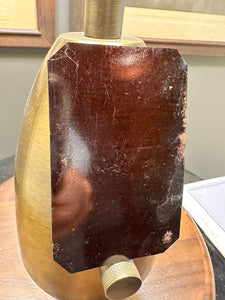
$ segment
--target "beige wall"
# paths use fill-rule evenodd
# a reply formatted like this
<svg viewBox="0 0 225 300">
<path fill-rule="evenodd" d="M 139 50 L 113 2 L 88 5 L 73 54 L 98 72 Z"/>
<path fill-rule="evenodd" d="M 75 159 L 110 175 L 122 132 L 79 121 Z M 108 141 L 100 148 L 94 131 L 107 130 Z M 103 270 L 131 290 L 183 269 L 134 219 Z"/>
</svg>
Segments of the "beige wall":
<svg viewBox="0 0 225 300">
<path fill-rule="evenodd" d="M 225 58 L 207 57 L 192 57 L 190 56 L 185 58 L 189 66 L 188 98 L 187 121 L 186 163 L 186 168 L 205 179 L 225 175 Z"/>
<path fill-rule="evenodd" d="M 225 58 L 217 58 L 189 56 L 185 58 L 189 66 L 189 81 L 187 131 L 186 168 L 203 178 L 208 178 L 223 175 L 225 174 L 225 139 L 224 135 L 225 127 Z M 35 49 L 18 49 L 0 48 L 0 159 L 2 159 L 15 154 L 16 147 L 21 121 L 26 100 L 33 81 L 47 50 Z M 65 32 L 69 30 L 69 20 L 68 18 L 70 7 L 69 1 L 58 1 L 56 3 L 56 19 L 57 33 Z"/>
<path fill-rule="evenodd" d="M 34 79 L 37 73 L 43 59 L 47 52 L 47 49 L 33 49 L 29 48 L 25 49 L 19 48 L 0 48 L 0 159 L 2 159 L 15 154 L 16 146 L 20 129 L 25 103 Z M 57 34 L 69 31 L 69 18 L 68 18 L 70 6 L 69 0 L 64 1 L 56 0 L 56 28 Z"/>
<path fill-rule="evenodd" d="M 46 52 L 46 51 L 38 49 L 39 50 L 25 49 L 18 49 L 0 48 L 0 159 L 5 158 L 14 154 L 15 154 L 16 145 L 25 103 L 30 89 L 36 73 Z"/>
</svg>

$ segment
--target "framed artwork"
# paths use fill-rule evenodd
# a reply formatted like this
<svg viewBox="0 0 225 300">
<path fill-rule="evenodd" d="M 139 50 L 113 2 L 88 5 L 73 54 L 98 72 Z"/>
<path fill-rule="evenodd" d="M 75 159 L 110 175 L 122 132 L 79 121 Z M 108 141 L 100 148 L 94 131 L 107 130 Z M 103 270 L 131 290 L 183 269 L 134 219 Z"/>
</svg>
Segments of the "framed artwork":
<svg viewBox="0 0 225 300">
<path fill-rule="evenodd" d="M 217 0 L 203 0 L 199 1 L 193 0 L 140 0 L 126 0 L 127 6 L 125 10 L 124 26 L 123 29 L 124 34 L 130 34 L 141 37 L 145 40 L 146 43 L 152 46 L 156 46 L 175 47 L 179 49 L 182 54 L 211 55 L 225 56 L 225 1 Z"/>
<path fill-rule="evenodd" d="M 21 1 L 15 0 L 0 0 L 0 47 L 25 47 L 48 48 L 51 46 L 55 39 L 55 0 L 25 0 Z"/>
<path fill-rule="evenodd" d="M 172 47 L 178 48 L 181 54 L 192 55 L 225 56 L 225 1 L 217 0 L 200 0 L 202 1 L 191 0 L 127 0 L 126 4 L 123 27 L 123 34 L 140 37 L 145 41 L 147 45 L 154 47 Z M 72 0 L 72 22 L 71 31 L 83 31 L 83 22 L 84 0 Z"/>
</svg>

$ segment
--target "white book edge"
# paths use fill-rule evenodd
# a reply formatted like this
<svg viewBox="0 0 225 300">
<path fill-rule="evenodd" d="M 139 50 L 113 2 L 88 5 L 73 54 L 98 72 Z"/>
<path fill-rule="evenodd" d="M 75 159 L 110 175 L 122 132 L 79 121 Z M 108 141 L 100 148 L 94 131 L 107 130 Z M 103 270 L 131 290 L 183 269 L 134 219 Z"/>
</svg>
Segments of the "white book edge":
<svg viewBox="0 0 225 300">
<path fill-rule="evenodd" d="M 215 178 L 197 182 L 184 185 L 183 198 L 183 206 L 186 210 L 189 213 L 211 241 L 225 258 L 225 232 L 209 214 L 188 191 L 192 189 L 198 187 L 204 188 L 206 186 L 213 184 L 217 184 L 225 181 L 225 177 L 218 177 L 220 178 Z"/>
</svg>

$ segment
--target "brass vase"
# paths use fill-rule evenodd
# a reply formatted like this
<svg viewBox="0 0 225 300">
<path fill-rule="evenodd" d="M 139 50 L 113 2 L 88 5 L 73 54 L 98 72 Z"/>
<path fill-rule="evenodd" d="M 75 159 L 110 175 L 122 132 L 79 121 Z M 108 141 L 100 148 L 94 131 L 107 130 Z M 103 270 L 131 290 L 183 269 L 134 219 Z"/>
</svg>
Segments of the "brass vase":
<svg viewBox="0 0 225 300">
<path fill-rule="evenodd" d="M 112 299 L 122 299 L 135 293 L 150 270 L 153 259 L 149 255 L 164 251 L 179 237 L 179 228 L 183 171 L 183 148 L 186 84 L 186 67 L 177 51 L 147 50 L 142 40 L 132 37 L 120 37 L 124 5 L 123 1 L 93 1 L 87 1 L 85 33 L 67 33 L 60 35 L 48 53 L 43 63 L 31 90 L 25 110 L 16 158 L 15 173 L 16 206 L 18 234 L 23 263 L 33 280 L 45 291 L 58 299 L 98 300 L 107 298 Z M 56 140 L 58 135 L 67 141 L 66 124 L 72 110 L 64 107 L 60 112 L 54 105 L 57 88 L 63 92 L 59 98 L 65 94 L 66 79 L 59 84 L 55 78 L 60 75 L 51 72 L 58 68 L 58 62 L 62 57 L 66 60 L 65 67 L 74 59 L 71 55 L 77 55 L 77 50 L 86 48 L 89 54 L 92 50 L 103 53 L 113 53 L 121 50 L 119 58 L 110 70 L 113 82 L 126 86 L 126 82 L 131 82 L 130 90 L 140 80 L 144 70 L 151 70 L 154 52 L 156 59 L 162 58 L 167 63 L 173 60 L 175 68 L 179 72 L 174 77 L 170 74 L 171 79 L 162 79 L 169 96 L 175 102 L 161 108 L 165 117 L 172 104 L 175 109 L 168 113 L 168 121 L 159 129 L 170 133 L 167 151 L 160 148 L 160 138 L 163 139 L 163 134 L 154 133 L 149 145 L 144 142 L 138 146 L 134 146 L 132 138 L 134 135 L 139 142 L 140 132 L 150 132 L 149 128 L 144 128 L 148 115 L 143 115 L 148 106 L 137 113 L 138 131 L 128 136 L 131 145 L 122 153 L 121 146 L 112 150 L 113 155 L 118 154 L 123 164 L 128 160 L 121 156 L 129 158 L 128 178 L 132 174 L 139 176 L 138 183 L 135 178 L 124 185 L 127 190 L 132 189 L 132 185 L 137 186 L 135 192 L 139 201 L 133 203 L 134 210 L 141 222 L 140 228 L 152 229 L 152 237 L 159 226 L 158 239 L 159 243 L 146 252 L 142 251 L 138 257 L 138 248 L 149 248 L 146 237 L 141 237 L 144 246 L 142 247 L 136 242 L 135 256 L 130 257 L 126 254 L 130 251 L 113 252 L 101 263 L 93 259 L 89 264 L 76 269 L 76 259 L 73 267 L 65 267 L 59 257 L 54 254 L 64 231 L 60 229 L 58 234 L 55 213 L 55 202 L 61 186 L 76 186 L 72 190 L 75 196 L 79 194 L 82 186 L 83 199 L 90 199 L 85 217 L 77 224 L 71 223 L 71 234 L 75 236 L 77 228 L 87 222 L 89 212 L 94 215 L 93 211 L 100 213 L 92 196 L 96 182 L 78 168 L 74 167 L 72 158 L 61 157 L 59 172 L 56 182 L 58 187 L 54 188 L 54 160 L 60 151 L 61 141 Z M 153 165 L 145 155 L 138 156 L 134 172 L 131 162 L 135 154 L 150 149 L 154 139 L 155 153 L 161 153 L 158 164 L 154 166 L 154 176 L 150 173 L 146 175 Z M 106 114 L 110 115 L 113 123 L 108 128 L 116 128 L 115 122 L 119 122 L 119 117 L 115 111 L 113 102 L 110 107 L 111 115 L 103 108 L 102 119 L 107 121 Z M 96 153 L 97 157 L 101 151 L 110 152 L 107 138 L 104 146 L 93 148 L 91 143 L 97 143 L 97 137 L 92 141 L 86 142 L 93 158 L 95 149 L 104 149 Z M 158 200 L 150 205 L 146 195 L 151 189 L 153 194 L 160 189 Z M 100 169 L 106 173 L 105 178 L 109 178 L 108 172 L 112 159 L 102 157 L 101 163 L 107 166 Z M 85 124 L 95 117 L 93 125 L 90 121 L 90 131 L 97 121 L 97 113 L 81 118 Z M 132 61 L 132 56 L 126 57 L 127 49 L 131 49 L 133 54 L 139 51 L 137 60 Z M 123 107 L 122 119 L 127 120 L 129 110 Z M 157 209 L 157 220 L 152 217 L 150 211 Z M 106 88 L 103 103 L 110 98 Z M 151 60 L 147 59 L 147 66 L 141 59 L 151 55 Z M 144 170 L 144 175 L 140 171 L 147 160 L 148 165 Z M 116 189 L 121 185 L 114 175 Z M 160 188 L 160 182 L 156 179 L 165 176 L 164 180 Z M 103 179 L 102 189 L 109 189 Z M 66 199 L 68 193 L 64 192 L 60 199 Z M 106 238 L 107 248 L 113 247 Z M 177 125 L 168 124 L 174 118 Z M 102 123 L 99 132 L 108 125 Z M 144 236 L 138 232 L 131 239 L 135 240 L 137 235 Z M 113 174 L 122 172 L 114 168 Z M 67 71 L 62 71 L 64 77 L 68 75 Z M 153 115 L 158 116 L 158 107 Z M 64 70 L 64 62 L 59 67 Z M 121 127 L 114 132 L 121 132 Z M 56 134 L 63 128 L 63 133 Z M 93 255 L 97 250 L 93 247 Z M 158 89 L 156 82 L 154 89 Z M 133 229 L 136 223 L 132 222 Z M 142 90 L 140 85 L 137 90 Z M 148 82 L 147 76 L 144 82 Z M 115 96 L 119 91 L 115 90 Z M 120 95 L 126 96 L 126 92 Z M 154 122 L 158 122 L 157 116 Z M 103 221 L 101 228 L 105 226 Z M 122 177 L 121 182 L 126 180 Z M 76 253 L 75 258 L 80 256 Z M 89 109 L 94 110 L 94 106 Z"/>
</svg>

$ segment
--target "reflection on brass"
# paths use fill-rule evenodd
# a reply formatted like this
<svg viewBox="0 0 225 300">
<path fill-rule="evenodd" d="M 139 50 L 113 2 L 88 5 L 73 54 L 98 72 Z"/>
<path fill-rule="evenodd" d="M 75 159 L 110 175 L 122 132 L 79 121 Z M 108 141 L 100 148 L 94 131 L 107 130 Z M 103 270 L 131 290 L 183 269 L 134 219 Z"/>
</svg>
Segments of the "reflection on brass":
<svg viewBox="0 0 225 300">
<path fill-rule="evenodd" d="M 100 268 L 101 276 L 105 294 L 107 298 L 113 300 L 126 298 L 136 293 L 141 286 L 142 280 L 138 270 L 136 266 L 132 260 L 128 261 L 126 257 L 120 255 L 116 255 L 111 257 L 107 260 L 107 265 Z M 113 262 L 117 261 L 117 263 Z"/>
<path fill-rule="evenodd" d="M 52 51 L 50 56 L 48 56 L 48 58 L 54 54 L 58 50 L 67 42 L 77 43 L 88 44 L 109 45 L 114 46 L 123 46 L 138 47 L 142 47 L 146 46 L 142 39 L 130 36 L 122 36 L 121 38 L 115 39 L 103 39 L 91 38 L 84 35 L 85 34 L 81 32 L 77 32 L 75 33 L 65 33 L 60 36 L 57 40 L 57 41 L 61 40 L 61 46 L 57 48 L 54 52 Z"/>
<path fill-rule="evenodd" d="M 56 41 L 50 50 L 43 63 L 30 94 L 26 107 L 17 151 L 15 167 L 15 180 L 18 235 L 22 257 L 25 267 L 35 282 L 48 293 L 60 299 L 72 299 L 87 300 L 105 299 L 104 293 L 98 268 L 85 271 L 73 274 L 70 274 L 54 261 L 52 253 L 51 186 L 50 159 L 49 107 L 48 94 L 47 60 L 67 42 L 80 43 L 90 43 L 110 45 L 143 46 L 144 44 L 140 39 L 124 37 L 120 40 L 97 40 L 89 38 L 85 38 L 82 33 L 68 33 L 60 36 Z M 146 276 L 149 269 L 149 257 L 139 259 L 139 264 L 138 268 L 142 277 Z"/>
<path fill-rule="evenodd" d="M 87 0 L 85 8 L 85 36 L 94 38 L 107 39 L 116 39 L 120 38 L 122 30 L 122 26 L 123 16 L 125 4 L 125 0 Z"/>
</svg>

